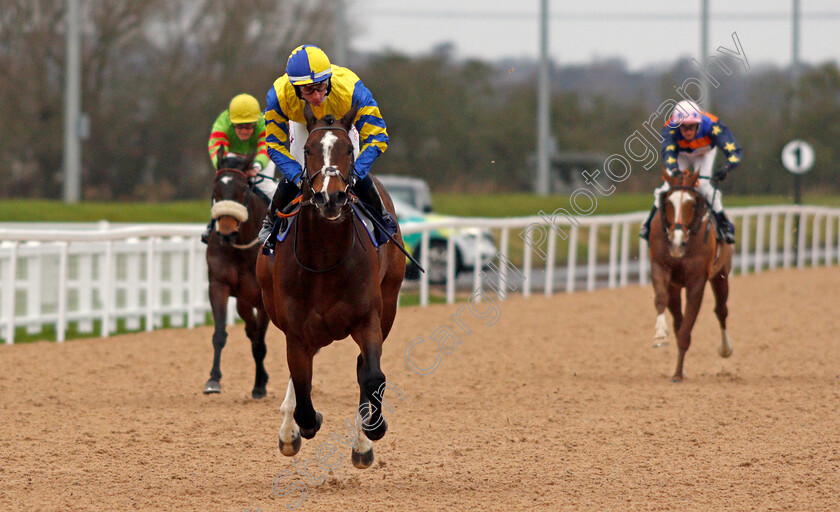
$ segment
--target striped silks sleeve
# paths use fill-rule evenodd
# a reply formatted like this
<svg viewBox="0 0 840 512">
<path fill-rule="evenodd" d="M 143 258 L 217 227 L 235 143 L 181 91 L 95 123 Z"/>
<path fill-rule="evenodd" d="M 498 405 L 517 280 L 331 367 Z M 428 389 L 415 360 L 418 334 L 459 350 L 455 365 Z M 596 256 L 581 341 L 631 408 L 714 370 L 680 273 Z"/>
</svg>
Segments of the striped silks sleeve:
<svg viewBox="0 0 840 512">
<path fill-rule="evenodd" d="M 284 177 L 292 181 L 296 181 L 302 172 L 302 167 L 292 156 L 287 148 L 289 139 L 289 119 L 282 106 L 285 102 L 281 92 L 278 96 L 278 89 L 282 90 L 285 78 L 281 77 L 274 84 L 267 94 L 266 103 L 266 109 L 264 114 L 266 130 L 266 147 L 268 155 L 282 173 Z"/>
<path fill-rule="evenodd" d="M 210 159 L 215 170 L 217 165 L 216 154 L 220 147 L 227 151 L 230 145 L 227 130 L 230 124 L 227 109 L 217 117 L 211 130 L 211 133 L 208 142 L 208 151 Z"/>
<path fill-rule="evenodd" d="M 374 160 L 386 150 L 389 142 L 389 138 L 384 120 L 381 115 L 379 108 L 371 93 L 359 79 L 355 84 L 353 92 L 352 103 L 360 107 L 354 125 L 359 133 L 360 151 L 355 163 L 356 174 L 361 178 L 365 178 L 369 172 Z"/>
<path fill-rule="evenodd" d="M 677 157 L 678 151 L 677 129 L 665 126 L 662 131 L 661 153 L 663 166 L 670 172 L 671 170 L 678 169 Z"/>
</svg>

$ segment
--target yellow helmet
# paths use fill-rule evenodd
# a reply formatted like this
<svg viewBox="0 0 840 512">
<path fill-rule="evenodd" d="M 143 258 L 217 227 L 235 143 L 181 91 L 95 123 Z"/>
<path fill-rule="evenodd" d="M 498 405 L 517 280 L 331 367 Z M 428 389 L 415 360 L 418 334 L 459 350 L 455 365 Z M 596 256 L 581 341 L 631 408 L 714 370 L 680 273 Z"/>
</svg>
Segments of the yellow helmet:
<svg viewBox="0 0 840 512">
<path fill-rule="evenodd" d="M 234 97 L 231 101 L 229 107 L 229 116 L 231 123 L 236 124 L 253 123 L 257 122 L 262 114 L 259 104 L 256 98 L 248 94 L 241 94 Z"/>
</svg>

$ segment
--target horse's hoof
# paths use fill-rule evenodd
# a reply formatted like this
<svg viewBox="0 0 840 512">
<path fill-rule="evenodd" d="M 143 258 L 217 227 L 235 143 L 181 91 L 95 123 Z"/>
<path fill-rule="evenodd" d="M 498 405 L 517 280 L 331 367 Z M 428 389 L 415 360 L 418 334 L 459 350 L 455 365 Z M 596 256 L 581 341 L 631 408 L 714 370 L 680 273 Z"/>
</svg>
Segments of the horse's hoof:
<svg viewBox="0 0 840 512">
<path fill-rule="evenodd" d="M 680 383 L 683 381 L 683 377 L 681 376 L 676 376 L 676 375 L 672 377 L 671 382 L 674 383 Z"/>
<path fill-rule="evenodd" d="M 719 347 L 718 348 L 718 354 L 723 358 L 727 358 L 731 356 L 734 350 L 730 347 L 721 346 Z"/>
<path fill-rule="evenodd" d="M 314 428 L 306 428 L 300 427 L 300 434 L 303 438 L 308 439 L 312 439 L 320 428 L 323 420 L 322 414 L 316 411 L 316 423 Z"/>
<path fill-rule="evenodd" d="M 203 392 L 205 394 L 216 394 L 221 392 L 221 386 L 219 380 L 209 379 L 205 385 Z"/>
<path fill-rule="evenodd" d="M 365 469 L 369 467 L 373 463 L 374 459 L 374 452 L 372 447 L 370 450 L 364 453 L 360 453 L 354 450 L 353 449 L 351 457 L 353 466 L 359 469 Z"/>
<path fill-rule="evenodd" d="M 284 456 L 293 456 L 297 454 L 301 448 L 302 442 L 300 434 L 296 433 L 293 438 L 291 442 L 286 443 L 281 439 L 279 439 L 279 448 L 281 452 Z"/>
<path fill-rule="evenodd" d="M 385 434 L 387 430 L 387 423 L 382 416 L 380 423 L 375 427 L 370 427 L 365 423 L 363 423 L 363 430 L 367 438 L 372 441 L 376 441 L 382 438 Z"/>
<path fill-rule="evenodd" d="M 260 399 L 265 398 L 266 394 L 266 389 L 264 388 L 254 388 L 252 391 L 252 398 L 256 400 Z"/>
</svg>

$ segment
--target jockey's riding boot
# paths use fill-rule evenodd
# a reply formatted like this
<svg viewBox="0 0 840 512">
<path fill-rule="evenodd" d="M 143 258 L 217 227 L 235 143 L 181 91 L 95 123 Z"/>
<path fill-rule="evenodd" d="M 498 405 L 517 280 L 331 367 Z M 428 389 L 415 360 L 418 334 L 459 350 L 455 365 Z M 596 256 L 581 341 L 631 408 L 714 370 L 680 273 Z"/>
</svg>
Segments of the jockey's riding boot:
<svg viewBox="0 0 840 512">
<path fill-rule="evenodd" d="M 292 181 L 285 179 L 279 182 L 269 206 L 265 219 L 263 221 L 261 230 L 259 234 L 259 239 L 264 246 L 269 249 L 273 249 L 275 245 L 275 240 L 271 239 L 271 233 L 274 225 L 277 219 L 277 212 L 285 210 L 300 191 L 299 187 Z"/>
<path fill-rule="evenodd" d="M 640 229 L 639 237 L 645 240 L 649 240 L 650 226 L 651 222 L 657 211 L 657 207 L 654 205 L 651 210 L 648 217 L 643 224 Z"/>
<path fill-rule="evenodd" d="M 715 213 L 719 225 L 720 225 L 723 237 L 725 242 L 729 244 L 733 244 L 736 242 L 735 235 L 735 227 L 727 217 L 724 211 Z"/>
<path fill-rule="evenodd" d="M 201 236 L 201 242 L 207 245 L 213 229 L 214 225 L 215 219 L 211 219 L 202 235 Z"/>
<path fill-rule="evenodd" d="M 353 189 L 359 199 L 366 204 L 375 208 L 381 217 L 388 233 L 393 234 L 397 232 L 397 223 L 392 217 L 390 213 L 385 206 L 377 188 L 369 175 L 364 178 L 356 182 Z"/>
</svg>

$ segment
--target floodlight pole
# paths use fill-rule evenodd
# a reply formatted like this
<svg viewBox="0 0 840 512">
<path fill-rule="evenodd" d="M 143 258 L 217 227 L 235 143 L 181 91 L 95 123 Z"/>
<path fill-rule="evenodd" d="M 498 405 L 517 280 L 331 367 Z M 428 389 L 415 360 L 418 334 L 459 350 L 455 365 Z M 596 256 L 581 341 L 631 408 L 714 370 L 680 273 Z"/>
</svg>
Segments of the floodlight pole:
<svg viewBox="0 0 840 512">
<path fill-rule="evenodd" d="M 701 5 L 701 54 L 702 60 L 701 65 L 705 66 L 708 58 L 709 21 L 709 0 L 702 0 Z M 707 111 L 711 110 L 712 106 L 711 95 L 711 89 L 709 86 L 708 80 L 704 78 L 702 82 L 703 101 L 701 105 L 702 108 Z"/>
<path fill-rule="evenodd" d="M 535 182 L 535 193 L 540 196 L 547 196 L 549 192 L 549 157 L 548 153 L 549 143 L 549 123 L 550 109 L 549 86 L 548 37 L 548 0 L 541 0 L 540 25 L 540 58 L 538 82 L 537 121 L 537 174 Z"/>
<path fill-rule="evenodd" d="M 64 176 L 63 193 L 64 201 L 68 203 L 75 203 L 80 200 L 81 180 L 81 154 L 80 131 L 81 91 L 80 13 L 80 0 L 67 0 L 67 9 L 66 24 L 67 30 L 66 49 L 64 141 Z"/>
</svg>

